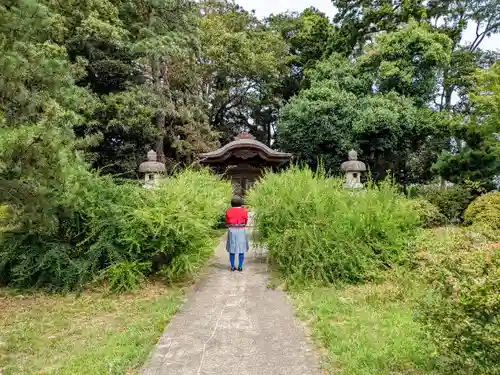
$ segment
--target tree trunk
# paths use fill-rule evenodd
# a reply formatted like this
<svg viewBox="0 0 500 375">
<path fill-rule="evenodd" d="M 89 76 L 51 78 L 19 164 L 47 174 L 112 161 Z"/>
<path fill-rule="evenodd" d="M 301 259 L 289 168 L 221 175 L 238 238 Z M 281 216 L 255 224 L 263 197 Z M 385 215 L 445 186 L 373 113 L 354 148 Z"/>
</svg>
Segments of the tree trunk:
<svg viewBox="0 0 500 375">
<path fill-rule="evenodd" d="M 156 141 L 155 150 L 157 154 L 157 160 L 163 163 L 165 163 L 166 160 L 164 148 L 165 126 L 165 114 L 161 105 L 160 105 L 157 112 L 155 116 L 155 124 L 158 131 L 158 136 Z M 162 98 L 162 87 L 160 67 L 160 62 L 158 56 L 151 56 L 150 59 L 151 73 L 153 84 L 154 89 L 156 94 L 158 98 Z M 151 28 L 155 17 L 154 11 L 151 11 L 148 15 L 148 23 Z"/>
<path fill-rule="evenodd" d="M 165 163 L 166 159 L 164 149 L 165 125 L 165 115 L 162 108 L 158 108 L 158 112 L 155 116 L 156 127 L 159 133 L 157 138 L 156 145 L 156 151 L 159 162 Z M 156 94 L 158 95 L 158 99 L 162 97 L 160 69 L 158 60 L 156 58 L 152 57 L 150 62 L 153 82 Z"/>
<path fill-rule="evenodd" d="M 452 96 L 455 89 L 455 85 L 445 85 L 443 89 L 444 93 L 444 101 L 443 106 L 440 111 L 446 110 L 444 111 L 450 111 L 452 107 Z"/>
<path fill-rule="evenodd" d="M 270 123 L 266 125 L 267 129 L 267 145 L 270 146 L 271 146 L 272 138 L 272 124 Z"/>
<path fill-rule="evenodd" d="M 164 148 L 164 137 L 165 137 L 164 133 L 165 125 L 164 127 L 165 121 L 165 116 L 163 112 L 156 114 L 156 126 L 159 132 L 156 143 L 156 149 L 157 157 L 159 162 L 164 163 L 166 162 L 166 160 Z"/>
</svg>

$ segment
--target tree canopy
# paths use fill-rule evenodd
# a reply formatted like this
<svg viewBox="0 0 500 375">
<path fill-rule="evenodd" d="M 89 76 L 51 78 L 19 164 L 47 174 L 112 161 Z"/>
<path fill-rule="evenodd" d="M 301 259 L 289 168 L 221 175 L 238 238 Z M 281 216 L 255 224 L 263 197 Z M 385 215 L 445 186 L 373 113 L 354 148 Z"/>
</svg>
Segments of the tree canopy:
<svg viewBox="0 0 500 375">
<path fill-rule="evenodd" d="M 495 77 L 499 53 L 480 49 L 483 41 L 500 30 L 499 3 L 493 0 L 395 1 L 333 0 L 338 11 L 333 19 L 313 7 L 298 13 L 271 14 L 264 20 L 230 1 L 150 0 L 92 0 L 59 2 L 54 0 L 6 0 L 0 6 L 0 130 L 12 139 L 25 139 L 26 132 L 57 134 L 67 153 L 75 153 L 83 168 L 134 179 L 136 168 L 151 147 L 169 167 L 194 163 L 196 155 L 230 141 L 238 132 L 247 131 L 265 143 L 294 153 L 301 160 L 314 165 L 321 159 L 332 172 L 337 171 L 349 148 L 355 148 L 374 174 L 382 176 L 390 169 L 404 182 L 426 182 L 438 176 L 457 181 L 465 177 L 489 182 L 500 172 L 494 159 L 499 146 L 495 121 Z M 0 164 L 10 180 L 13 175 L 7 169 L 27 162 L 6 149 Z M 475 26 L 476 38 L 467 44 L 463 40 L 464 29 Z"/>
</svg>

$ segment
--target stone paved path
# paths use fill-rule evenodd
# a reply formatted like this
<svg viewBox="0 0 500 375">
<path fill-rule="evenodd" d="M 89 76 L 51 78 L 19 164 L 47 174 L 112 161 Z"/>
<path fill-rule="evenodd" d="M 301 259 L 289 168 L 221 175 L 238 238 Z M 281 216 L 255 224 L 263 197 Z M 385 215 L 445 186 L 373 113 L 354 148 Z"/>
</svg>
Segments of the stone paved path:
<svg viewBox="0 0 500 375">
<path fill-rule="evenodd" d="M 228 261 L 223 242 L 221 243 L 209 272 L 196 286 L 179 312 L 172 319 L 141 375 L 322 375 L 322 371 L 306 337 L 302 325 L 297 322 L 289 301 L 282 291 L 267 289 L 268 275 L 265 262 L 253 250 L 246 256 L 244 273 L 230 272 L 227 265 Z"/>
</svg>

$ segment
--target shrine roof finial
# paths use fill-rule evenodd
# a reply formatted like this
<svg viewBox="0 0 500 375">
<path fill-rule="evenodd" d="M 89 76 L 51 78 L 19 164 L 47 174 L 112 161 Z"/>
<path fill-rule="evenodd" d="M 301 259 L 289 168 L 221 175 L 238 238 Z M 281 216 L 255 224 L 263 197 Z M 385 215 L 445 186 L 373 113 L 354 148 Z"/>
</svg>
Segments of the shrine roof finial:
<svg viewBox="0 0 500 375">
<path fill-rule="evenodd" d="M 245 139 L 251 139 L 255 140 L 255 137 L 249 133 L 247 132 L 241 132 L 235 136 L 234 139 L 235 141 Z"/>
</svg>

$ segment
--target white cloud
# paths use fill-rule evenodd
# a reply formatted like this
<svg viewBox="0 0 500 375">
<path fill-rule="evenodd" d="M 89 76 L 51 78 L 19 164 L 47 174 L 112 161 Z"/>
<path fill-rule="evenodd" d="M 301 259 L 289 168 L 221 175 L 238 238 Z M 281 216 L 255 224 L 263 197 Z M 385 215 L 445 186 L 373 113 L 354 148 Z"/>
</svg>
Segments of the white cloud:
<svg viewBox="0 0 500 375">
<path fill-rule="evenodd" d="M 330 18 L 332 18 L 335 12 L 335 8 L 330 0 L 310 0 L 306 1 L 302 0 L 237 0 L 237 3 L 247 10 L 255 10 L 258 17 L 265 17 L 272 13 L 279 13 L 287 11 L 287 10 L 300 12 L 305 9 L 312 6 L 323 12 Z M 493 37 L 485 39 L 482 43 L 480 48 L 494 50 L 500 48 L 500 35 L 494 35 Z M 470 42 L 474 40 L 475 34 L 475 27 L 471 26 L 465 31 L 464 40 Z"/>
</svg>

